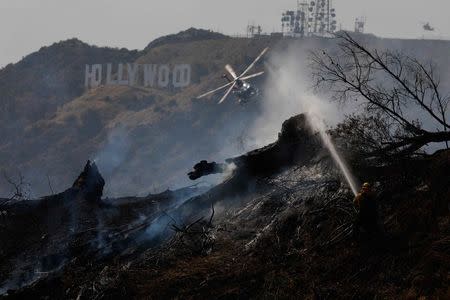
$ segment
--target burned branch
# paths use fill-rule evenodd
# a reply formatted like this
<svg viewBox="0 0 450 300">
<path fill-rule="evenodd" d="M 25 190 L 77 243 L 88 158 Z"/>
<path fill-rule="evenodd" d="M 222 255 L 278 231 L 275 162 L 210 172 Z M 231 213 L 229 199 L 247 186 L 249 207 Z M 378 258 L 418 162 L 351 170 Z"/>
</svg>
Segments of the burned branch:
<svg viewBox="0 0 450 300">
<path fill-rule="evenodd" d="M 6 181 L 13 187 L 13 192 L 9 199 L 9 201 L 20 201 L 27 200 L 28 198 L 28 191 L 30 184 L 26 182 L 24 177 L 20 171 L 18 174 L 18 179 L 17 181 L 10 177 L 4 172 L 3 171 L 3 176 Z"/>
<path fill-rule="evenodd" d="M 347 120 L 347 128 L 340 128 L 349 130 L 347 137 L 356 135 L 360 137 L 366 154 L 373 157 L 394 157 L 416 155 L 426 144 L 446 142 L 447 149 L 450 138 L 450 126 L 447 113 L 450 100 L 450 96 L 444 96 L 440 87 L 440 83 L 433 64 L 425 64 L 416 59 L 398 52 L 371 50 L 346 33 L 337 36 L 341 41 L 338 45 L 338 52 L 333 54 L 324 51 L 320 53 L 314 53 L 312 59 L 313 76 L 316 88 L 326 88 L 332 91 L 334 100 L 345 102 L 352 100 L 362 103 L 367 115 L 357 123 L 354 115 Z M 423 117 L 417 120 L 407 113 L 408 110 L 413 110 Z M 435 127 L 441 129 L 432 130 L 421 128 L 425 120 L 432 125 L 427 128 Z M 363 130 L 367 126 L 372 130 Z"/>
<path fill-rule="evenodd" d="M 176 233 L 175 239 L 175 243 L 179 249 L 186 249 L 193 254 L 198 255 L 208 255 L 212 250 L 214 246 L 215 242 L 215 234 L 214 230 L 213 219 L 215 214 L 215 210 L 213 204 L 211 207 L 211 216 L 207 222 L 204 217 L 202 217 L 191 223 L 186 225 L 178 225 L 174 222 L 171 226 L 172 230 Z M 181 248 L 178 246 L 182 246 Z"/>
<path fill-rule="evenodd" d="M 48 174 L 46 175 L 49 188 L 51 192 L 51 195 L 55 195 L 51 182 L 49 175 Z"/>
</svg>

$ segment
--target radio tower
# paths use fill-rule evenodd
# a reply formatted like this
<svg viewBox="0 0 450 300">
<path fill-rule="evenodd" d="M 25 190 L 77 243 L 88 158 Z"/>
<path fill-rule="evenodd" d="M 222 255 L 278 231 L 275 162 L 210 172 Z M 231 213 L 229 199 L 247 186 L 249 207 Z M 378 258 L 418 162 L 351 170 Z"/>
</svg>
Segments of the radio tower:
<svg viewBox="0 0 450 300">
<path fill-rule="evenodd" d="M 332 5 L 332 0 L 326 0 L 310 1 L 309 3 L 305 0 L 297 0 L 297 10 L 291 10 L 285 11 L 282 15 L 282 31 L 284 36 L 299 37 L 316 35 L 321 36 L 325 36 L 336 31 L 336 12 Z"/>
<path fill-rule="evenodd" d="M 282 15 L 282 29 L 283 35 L 287 36 L 296 37 L 302 37 L 308 34 L 308 15 L 309 17 L 308 8 L 308 3 L 303 0 L 297 0 L 297 10 L 291 10 L 285 11 Z"/>
<path fill-rule="evenodd" d="M 356 18 L 355 23 L 355 32 L 358 33 L 364 33 L 366 20 L 365 17 L 359 17 L 361 18 Z"/>
<path fill-rule="evenodd" d="M 332 5 L 332 0 L 320 0 L 316 1 L 310 1 L 308 10 L 310 14 L 308 21 L 309 33 L 312 35 L 316 35 L 323 36 L 332 33 L 336 30 L 336 12 Z"/>
</svg>

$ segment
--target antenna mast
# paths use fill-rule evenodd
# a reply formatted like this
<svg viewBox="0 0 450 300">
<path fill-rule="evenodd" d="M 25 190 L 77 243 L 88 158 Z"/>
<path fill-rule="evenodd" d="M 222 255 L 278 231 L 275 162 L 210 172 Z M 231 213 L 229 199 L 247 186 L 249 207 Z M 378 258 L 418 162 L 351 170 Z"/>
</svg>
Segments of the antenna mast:
<svg viewBox="0 0 450 300">
<path fill-rule="evenodd" d="M 308 3 L 307 0 L 297 0 L 297 11 L 291 10 L 285 11 L 282 15 L 282 32 L 284 36 L 299 37 L 316 35 L 317 36 L 326 36 L 336 31 L 337 27 L 336 16 L 336 12 L 332 5 L 332 0 L 313 0 Z"/>
</svg>

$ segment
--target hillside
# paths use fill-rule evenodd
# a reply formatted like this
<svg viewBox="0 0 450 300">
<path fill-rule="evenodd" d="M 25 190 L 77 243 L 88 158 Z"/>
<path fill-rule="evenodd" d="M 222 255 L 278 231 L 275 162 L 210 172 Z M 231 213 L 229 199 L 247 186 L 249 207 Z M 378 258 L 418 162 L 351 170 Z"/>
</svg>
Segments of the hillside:
<svg viewBox="0 0 450 300">
<path fill-rule="evenodd" d="M 224 182 L 207 191 L 191 188 L 138 198 L 101 199 L 99 194 L 105 182 L 95 165 L 88 164 L 73 185 L 64 192 L 39 200 L 14 203 L 6 208 L 9 213 L 0 229 L 0 238 L 6 242 L 1 253 L 1 297 L 8 299 L 34 298 L 39 299 L 175 299 L 228 299 L 232 298 L 257 299 L 273 298 L 292 299 L 414 299 L 424 297 L 431 299 L 447 299 L 450 295 L 448 271 L 450 266 L 449 214 L 447 205 L 450 198 L 450 151 L 443 151 L 429 157 L 399 162 L 376 169 L 354 167 L 359 180 L 375 181 L 383 234 L 379 236 L 365 234 L 358 238 L 352 237 L 352 225 L 355 215 L 352 202 L 353 195 L 321 143 L 317 133 L 309 127 L 307 115 L 298 115 L 284 122 L 277 141 L 262 148 L 228 160 L 238 166 Z M 345 145 L 338 144 L 340 151 L 346 153 Z M 59 218 L 48 218 L 49 213 Z"/>
<path fill-rule="evenodd" d="M 130 147 L 123 153 L 113 154 L 122 160 L 112 166 L 104 166 L 104 170 L 121 167 L 126 174 L 137 165 L 146 166 L 136 177 L 142 179 L 127 191 L 147 192 L 154 188 L 161 189 L 178 184 L 170 173 L 156 182 L 153 174 L 162 172 L 174 165 L 178 181 L 190 165 L 180 166 L 181 161 L 199 151 L 198 158 L 205 155 L 216 142 L 215 136 L 232 129 L 224 127 L 224 123 L 229 121 L 227 115 L 238 110 L 235 120 L 242 119 L 244 113 L 240 108 L 230 104 L 221 108 L 208 101 L 198 102 L 191 100 L 210 85 L 211 81 L 200 84 L 200 79 L 213 72 L 212 83 L 222 83 L 220 76 L 223 65 L 227 62 L 241 64 L 243 58 L 248 62 L 260 49 L 256 47 L 250 51 L 250 56 L 238 57 L 239 48 L 231 54 L 223 55 L 226 51 L 220 42 L 211 41 L 211 45 L 198 42 L 163 45 L 142 53 L 93 47 L 77 41 L 67 41 L 44 48 L 15 65 L 8 66 L 1 71 L 2 85 L 1 95 L 11 95 L 4 103 L 11 103 L 11 107 L 3 112 L 2 120 L 8 126 L 2 126 L 1 161 L 2 170 L 14 178 L 20 170 L 31 184 L 33 196 L 49 193 L 48 184 L 40 174 L 48 174 L 55 189 L 61 189 L 76 173 L 83 161 L 88 158 L 94 159 L 104 151 L 109 152 L 108 141 L 113 139 L 111 148 L 122 148 L 114 142 L 115 128 L 119 131 L 120 138 L 129 141 Z M 182 91 L 107 86 L 84 92 L 84 64 L 134 61 L 141 63 L 191 63 L 193 68 L 193 86 Z M 42 80 L 34 80 L 44 71 L 46 77 L 57 78 L 61 88 L 57 89 Z M 1 180 L 1 194 L 7 196 L 11 188 Z M 168 144 L 166 136 L 180 137 L 185 140 Z M 172 165 L 160 158 L 164 152 L 171 154 Z M 209 57 L 192 50 L 201 47 L 209 53 Z M 235 41 L 226 46 L 230 48 L 237 48 L 241 41 Z M 54 64 L 55 56 L 60 56 L 59 62 L 66 65 Z M 205 145 L 203 149 L 197 149 L 194 145 Z M 46 89 L 46 94 L 40 95 L 40 89 Z M 182 147 L 186 153 L 177 153 Z M 97 52 L 106 54 L 99 58 Z M 249 42 L 245 51 L 253 45 Z M 64 71 L 69 75 L 60 77 Z M 107 158 L 105 164 L 109 164 L 111 159 Z M 261 42 L 261 47 L 267 43 Z"/>
<path fill-rule="evenodd" d="M 271 46 L 271 54 L 282 53 L 288 48 L 298 49 L 298 61 L 304 63 L 310 49 L 332 48 L 335 40 L 329 39 L 311 38 L 298 40 L 263 37 L 252 39 L 226 37 L 206 31 L 191 29 L 176 35 L 160 38 L 141 51 L 103 48 L 88 45 L 75 39 L 61 42 L 41 49 L 13 65 L 9 65 L 0 71 L 1 122 L 0 131 L 0 169 L 10 177 L 17 178 L 19 171 L 30 184 L 30 197 L 34 198 L 49 193 L 53 190 L 58 192 L 68 185 L 87 159 L 95 159 L 108 183 L 105 193 L 109 195 L 145 195 L 151 192 L 180 187 L 189 183 L 186 174 L 195 160 L 210 159 L 214 153 L 216 159 L 225 159 L 264 144 L 258 143 L 246 144 L 247 130 L 261 120 L 262 113 L 277 105 L 278 98 L 264 97 L 250 105 L 240 106 L 233 100 L 219 106 L 215 103 L 218 96 L 209 99 L 195 100 L 196 96 L 223 83 L 223 66 L 228 63 L 241 70 L 266 46 Z M 169 64 L 186 63 L 192 66 L 192 84 L 183 90 L 119 86 L 102 86 L 85 92 L 83 85 L 85 64 L 102 63 L 135 62 L 143 64 Z M 376 47 L 402 50 L 427 60 L 432 58 L 442 66 L 449 65 L 450 42 L 441 41 L 390 40 L 368 36 L 363 38 Z M 9 196 L 13 188 L 4 180 L 0 180 L 0 195 Z M 288 116 L 275 114 L 269 121 L 274 128 Z M 266 77 L 256 82 L 263 90 Z M 291 115 L 299 111 L 298 107 L 292 107 Z M 220 178 L 208 179 L 212 183 L 220 182 Z M 448 72 L 443 72 L 442 80 L 448 79 Z M 307 78 L 308 70 L 299 70 Z M 270 134 L 276 139 L 276 128 Z M 270 62 L 270 54 L 263 63 Z M 257 66 L 257 70 L 262 69 L 262 63 Z M 269 66 L 276 69 L 280 66 Z"/>
</svg>

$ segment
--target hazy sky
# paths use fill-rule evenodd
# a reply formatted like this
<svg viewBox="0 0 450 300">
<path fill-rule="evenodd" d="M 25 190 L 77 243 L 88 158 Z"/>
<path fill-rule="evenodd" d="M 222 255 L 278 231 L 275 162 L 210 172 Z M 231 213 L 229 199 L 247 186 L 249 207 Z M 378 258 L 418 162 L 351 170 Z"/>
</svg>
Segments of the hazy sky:
<svg viewBox="0 0 450 300">
<path fill-rule="evenodd" d="M 42 46 L 65 39 L 76 37 L 86 42 L 102 46 L 124 47 L 132 49 L 142 49 L 154 38 L 183 30 L 190 27 L 197 27 L 216 30 L 228 34 L 243 33 L 249 21 L 262 25 L 264 31 L 281 31 L 280 19 L 282 10 L 296 8 L 296 0 L 126 0 L 0 0 L 0 67 L 12 62 L 16 62 L 26 55 L 37 50 Z M 333 0 L 338 16 L 338 21 L 344 29 L 353 29 L 355 17 L 363 16 L 367 18 L 366 32 L 370 32 L 380 36 L 389 37 L 418 38 L 423 37 L 422 24 L 428 20 L 437 30 L 433 35 L 439 38 L 450 38 L 450 0 Z"/>
</svg>

